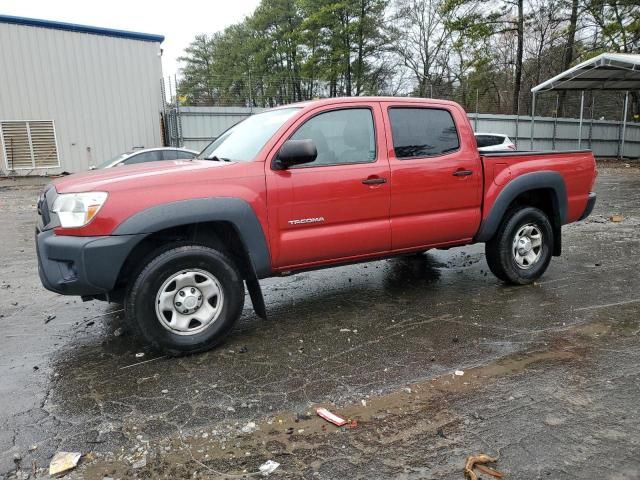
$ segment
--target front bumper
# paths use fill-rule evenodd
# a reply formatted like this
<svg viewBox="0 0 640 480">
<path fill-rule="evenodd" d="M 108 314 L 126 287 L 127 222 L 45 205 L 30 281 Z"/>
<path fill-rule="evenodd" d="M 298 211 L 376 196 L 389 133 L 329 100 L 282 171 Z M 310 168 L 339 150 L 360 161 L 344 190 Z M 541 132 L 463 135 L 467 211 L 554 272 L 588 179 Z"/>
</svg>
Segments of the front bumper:
<svg viewBox="0 0 640 480">
<path fill-rule="evenodd" d="M 590 192 L 588 198 L 587 204 L 585 209 L 583 213 L 579 219 L 579 221 L 583 220 L 589 216 L 592 212 L 595 206 L 597 196 L 595 192 Z"/>
<path fill-rule="evenodd" d="M 127 257 L 144 235 L 131 235 L 90 237 L 58 236 L 51 230 L 41 231 L 36 228 L 36 243 L 38 259 L 38 269 L 41 282 L 46 289 L 61 294 L 87 296 L 107 293 L 113 290 L 122 267 Z"/>
</svg>

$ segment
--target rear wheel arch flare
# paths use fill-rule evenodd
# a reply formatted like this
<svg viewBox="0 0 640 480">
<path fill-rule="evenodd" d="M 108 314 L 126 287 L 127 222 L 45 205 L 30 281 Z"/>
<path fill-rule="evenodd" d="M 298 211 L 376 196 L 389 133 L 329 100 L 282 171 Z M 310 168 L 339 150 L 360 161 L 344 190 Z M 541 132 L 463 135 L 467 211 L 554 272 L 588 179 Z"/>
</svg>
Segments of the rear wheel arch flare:
<svg viewBox="0 0 640 480">
<path fill-rule="evenodd" d="M 491 239 L 498 229 L 508 211 L 518 205 L 526 205 L 535 206 L 546 212 L 552 222 L 556 235 L 559 235 L 560 228 L 567 220 L 567 196 L 565 183 L 560 173 L 553 171 L 544 171 L 525 174 L 517 177 L 505 185 L 495 201 L 489 214 L 482 224 L 475 241 L 485 242 Z M 550 207 L 553 211 L 549 212 Z"/>
</svg>

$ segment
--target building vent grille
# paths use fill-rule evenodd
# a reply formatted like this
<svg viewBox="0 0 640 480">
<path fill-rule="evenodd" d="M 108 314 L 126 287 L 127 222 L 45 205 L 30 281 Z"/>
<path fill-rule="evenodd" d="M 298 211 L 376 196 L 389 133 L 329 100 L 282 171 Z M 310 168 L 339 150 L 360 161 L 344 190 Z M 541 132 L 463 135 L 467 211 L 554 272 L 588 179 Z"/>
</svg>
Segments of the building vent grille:
<svg viewBox="0 0 640 480">
<path fill-rule="evenodd" d="M 2 143 L 6 167 L 9 170 L 16 170 L 42 168 L 55 168 L 60 167 L 57 146 L 54 121 L 1 121 L 0 126 L 0 139 Z"/>
</svg>

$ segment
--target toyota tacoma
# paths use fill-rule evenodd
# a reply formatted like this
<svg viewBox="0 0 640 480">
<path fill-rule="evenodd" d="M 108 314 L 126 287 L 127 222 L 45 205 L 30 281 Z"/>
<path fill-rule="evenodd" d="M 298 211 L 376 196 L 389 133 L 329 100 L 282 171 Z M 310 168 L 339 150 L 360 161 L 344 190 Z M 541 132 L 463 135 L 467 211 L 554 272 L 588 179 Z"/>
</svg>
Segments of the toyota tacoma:
<svg viewBox="0 0 640 480">
<path fill-rule="evenodd" d="M 252 116 L 228 129 L 192 160 L 154 162 L 66 176 L 47 186 L 39 198 L 36 238 L 40 278 L 45 288 L 58 293 L 124 303 L 127 320 L 143 339 L 164 352 L 178 354 L 203 351 L 220 343 L 242 313 L 246 287 L 257 315 L 267 316 L 259 281 L 267 277 L 481 242 L 485 244 L 486 260 L 492 272 L 503 282 L 522 285 L 535 281 L 545 272 L 553 256 L 561 255 L 561 226 L 584 219 L 592 211 L 597 196 L 592 191 L 597 172 L 591 151 L 479 153 L 473 131 L 463 107 L 450 101 L 410 98 L 359 97 L 319 100 L 271 109 Z"/>
</svg>

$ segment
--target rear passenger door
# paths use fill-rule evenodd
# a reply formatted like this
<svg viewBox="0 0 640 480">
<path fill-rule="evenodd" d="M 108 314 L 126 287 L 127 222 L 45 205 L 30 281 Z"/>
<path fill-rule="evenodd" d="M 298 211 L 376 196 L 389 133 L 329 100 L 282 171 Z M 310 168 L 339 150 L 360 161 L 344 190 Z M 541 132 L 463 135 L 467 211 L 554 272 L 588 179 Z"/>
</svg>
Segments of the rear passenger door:
<svg viewBox="0 0 640 480">
<path fill-rule="evenodd" d="M 404 103 L 385 102 L 383 106 L 384 114 L 391 135 L 387 137 L 391 175 L 391 204 L 390 215 L 393 251 L 414 250 L 426 247 L 467 242 L 476 234 L 481 219 L 482 171 L 479 155 L 473 141 L 462 142 L 462 138 L 470 139 L 473 134 L 463 110 L 448 103 L 426 107 Z"/>
</svg>

